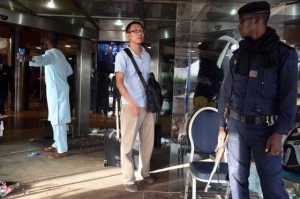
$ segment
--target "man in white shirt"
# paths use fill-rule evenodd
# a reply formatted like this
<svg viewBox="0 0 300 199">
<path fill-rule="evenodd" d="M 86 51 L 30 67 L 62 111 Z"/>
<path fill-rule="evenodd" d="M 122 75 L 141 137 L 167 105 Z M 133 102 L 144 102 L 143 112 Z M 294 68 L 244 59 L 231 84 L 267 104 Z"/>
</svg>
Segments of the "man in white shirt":
<svg viewBox="0 0 300 199">
<path fill-rule="evenodd" d="M 51 159 L 54 158 L 60 158 L 68 156 L 67 131 L 67 126 L 66 124 L 71 122 L 70 106 L 69 97 L 69 86 L 67 81 L 67 77 L 73 74 L 73 70 L 63 54 L 60 50 L 55 48 L 57 38 L 56 34 L 52 32 L 46 33 L 45 43 L 48 50 L 46 50 L 44 55 L 38 56 L 34 56 L 18 54 L 17 57 L 19 59 L 23 59 L 26 61 L 30 61 L 29 64 L 30 66 L 37 67 L 44 66 L 45 70 L 45 75 L 46 91 L 48 107 L 48 119 L 51 123 L 53 130 L 53 137 L 55 142 L 50 146 L 43 149 L 48 152 L 55 152 L 47 157 Z"/>
<path fill-rule="evenodd" d="M 154 139 L 154 134 L 155 114 L 147 111 L 146 108 L 146 97 L 145 90 L 132 62 L 124 50 L 122 50 L 117 54 L 115 62 L 116 85 L 121 95 L 122 106 L 121 111 L 121 161 L 123 177 L 123 182 L 126 190 L 130 192 L 136 192 L 141 189 L 135 182 L 136 179 L 134 173 L 134 164 L 132 154 L 132 148 L 138 132 L 139 133 L 140 143 L 139 154 L 140 166 L 139 171 L 144 180 L 149 183 L 154 183 L 154 178 L 150 174 L 150 161 L 153 149 Z M 141 45 L 144 40 L 144 32 L 143 25 L 139 22 L 133 21 L 126 26 L 126 34 L 130 43 L 128 47 L 130 50 L 146 82 L 148 80 L 151 69 L 150 64 L 151 60 L 150 56 Z"/>
</svg>

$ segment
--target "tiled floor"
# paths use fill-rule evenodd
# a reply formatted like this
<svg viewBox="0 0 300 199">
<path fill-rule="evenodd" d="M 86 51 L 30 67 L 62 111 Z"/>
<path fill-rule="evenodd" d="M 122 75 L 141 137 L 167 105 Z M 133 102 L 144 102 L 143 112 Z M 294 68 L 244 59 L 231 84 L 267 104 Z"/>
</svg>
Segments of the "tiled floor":
<svg viewBox="0 0 300 199">
<path fill-rule="evenodd" d="M 126 198 L 150 199 L 161 198 L 176 199 L 182 198 L 182 188 L 183 176 L 180 172 L 181 169 L 174 170 L 175 174 L 175 178 L 170 178 L 169 166 L 170 150 L 167 146 L 161 149 L 154 149 L 151 164 L 151 169 L 157 180 L 154 184 L 147 184 L 138 178 L 139 182 L 143 187 L 143 191 L 136 193 L 130 193 L 126 192 L 122 184 L 121 168 L 117 167 L 103 167 L 104 153 L 103 138 L 95 136 L 83 137 L 69 137 L 69 156 L 65 158 L 51 160 L 46 157 L 50 154 L 43 151 L 43 148 L 50 145 L 52 141 L 51 136 L 51 130 L 49 124 L 45 123 L 42 129 L 39 119 L 39 113 L 22 112 L 24 114 L 14 114 L 14 118 L 5 123 L 5 131 L 4 137 L 0 138 L 0 178 L 10 182 L 16 182 L 20 183 L 20 187 L 6 197 L 9 198 L 71 198 L 92 198 L 111 199 Z M 27 155 L 32 152 L 36 152 L 40 155 L 30 158 Z"/>
<path fill-rule="evenodd" d="M 23 111 L 13 112 L 7 111 L 7 114 L 13 115 L 13 118 L 5 121 L 4 137 L 0 137 L 0 179 L 12 182 L 20 182 L 20 187 L 6 197 L 11 198 L 157 198 L 155 195 L 162 195 L 158 198 L 177 198 L 182 193 L 168 193 L 169 187 L 169 172 L 165 171 L 154 174 L 158 178 L 157 182 L 152 185 L 144 184 L 142 180 L 140 182 L 144 187 L 143 191 L 135 194 L 127 193 L 122 184 L 121 169 L 118 167 L 103 167 L 104 158 L 103 139 L 98 137 L 69 137 L 69 156 L 65 158 L 52 160 L 47 158 L 48 153 L 43 151 L 43 148 L 50 145 L 52 141 L 52 132 L 50 124 L 46 119 L 47 115 L 47 111 L 40 111 L 39 103 L 31 103 L 28 111 Z M 156 148 L 153 153 L 152 170 L 169 167 L 169 152 L 167 148 L 157 150 Z M 115 124 L 115 117 L 106 117 L 100 114 L 90 114 L 90 124 L 91 128 L 114 128 Z M 38 152 L 38 156 L 30 158 L 27 155 L 32 152 Z"/>
<path fill-rule="evenodd" d="M 6 197 L 9 198 L 23 198 L 27 199 L 44 198 L 48 199 L 53 198 L 60 198 L 75 199 L 79 198 L 98 199 L 154 199 L 158 198 L 175 199 L 183 198 L 182 190 L 184 179 L 181 168 L 176 168 L 170 172 L 170 148 L 154 149 L 151 164 L 151 168 L 158 181 L 151 185 L 144 182 L 138 177 L 139 183 L 144 187 L 143 191 L 136 193 L 129 193 L 125 191 L 122 182 L 121 169 L 118 167 L 104 167 L 103 164 L 104 157 L 103 138 L 99 137 L 69 137 L 69 156 L 65 158 L 51 160 L 47 158 L 48 153 L 43 151 L 43 148 L 50 145 L 52 133 L 49 123 L 42 118 L 46 117 L 44 112 L 36 111 L 13 112 L 14 118 L 5 123 L 4 137 L 0 137 L 0 179 L 20 183 L 20 187 Z M 91 114 L 91 127 L 103 128 L 102 124 L 106 122 L 109 128 L 114 128 L 114 117 L 109 118 L 96 114 Z M 213 191 L 207 195 L 200 191 L 201 198 L 215 198 Z M 38 156 L 30 158 L 26 155 L 32 152 L 38 152 Z"/>
<path fill-rule="evenodd" d="M 22 142 L 10 144 L 0 144 L 0 151 L 1 165 L 0 170 L 1 178 L 11 182 L 16 182 L 20 183 L 20 187 L 6 197 L 8 198 L 43 199 L 57 198 L 80 199 L 78 198 L 99 199 L 180 199 L 184 196 L 180 187 L 176 192 L 174 188 L 183 182 L 182 175 L 178 172 L 178 178 L 171 180 L 169 176 L 169 149 L 165 148 L 161 149 L 154 149 L 151 164 L 152 172 L 158 181 L 152 184 L 145 183 L 140 177 L 137 178 L 138 182 L 144 189 L 137 193 L 130 193 L 126 192 L 122 184 L 121 168 L 117 167 L 103 167 L 103 140 L 95 137 L 89 137 L 87 138 L 69 138 L 70 154 L 68 157 L 53 160 L 47 158 L 48 152 L 44 152 L 42 149 L 50 144 L 50 140 L 36 140 L 29 142 Z M 198 195 L 203 199 L 215 198 L 213 191 L 209 194 L 199 191 Z M 30 158 L 27 155 L 31 152 L 36 152 L 40 155 Z M 172 192 L 169 192 L 171 185 L 173 188 Z"/>
<path fill-rule="evenodd" d="M 103 142 L 101 139 L 89 137 L 90 138 L 70 138 L 69 143 L 70 147 L 69 156 L 65 158 L 51 160 L 47 158 L 48 153 L 43 151 L 44 147 L 50 144 L 50 140 L 37 140 L 28 142 L 9 144 L 4 144 L 0 145 L 0 151 L 1 165 L 0 170 L 1 178 L 6 180 L 20 183 L 20 188 L 16 189 L 8 198 L 82 198 L 83 195 L 87 195 L 83 198 L 146 198 L 146 196 L 140 197 L 138 195 L 151 195 L 149 192 L 160 194 L 163 192 L 168 192 L 168 171 L 154 174 L 158 180 L 153 185 L 149 185 L 142 181 L 139 182 L 144 188 L 145 193 L 132 194 L 125 192 L 122 184 L 121 169 L 118 167 L 103 167 Z M 152 166 L 154 170 L 159 168 L 167 167 L 168 163 L 168 150 L 154 150 L 155 157 L 152 162 Z M 27 154 L 34 151 L 40 154 L 35 157 L 29 158 Z"/>
</svg>

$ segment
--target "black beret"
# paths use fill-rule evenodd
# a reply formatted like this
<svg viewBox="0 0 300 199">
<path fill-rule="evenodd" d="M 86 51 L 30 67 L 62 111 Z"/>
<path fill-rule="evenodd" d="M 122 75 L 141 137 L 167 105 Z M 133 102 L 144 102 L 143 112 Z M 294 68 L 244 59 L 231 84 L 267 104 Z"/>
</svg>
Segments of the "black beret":
<svg viewBox="0 0 300 199">
<path fill-rule="evenodd" d="M 270 14 L 270 4 L 268 2 L 264 1 L 261 1 L 257 2 L 252 2 L 247 4 L 243 6 L 238 10 L 239 17 L 240 19 L 243 15 L 259 12 L 269 12 Z"/>
</svg>

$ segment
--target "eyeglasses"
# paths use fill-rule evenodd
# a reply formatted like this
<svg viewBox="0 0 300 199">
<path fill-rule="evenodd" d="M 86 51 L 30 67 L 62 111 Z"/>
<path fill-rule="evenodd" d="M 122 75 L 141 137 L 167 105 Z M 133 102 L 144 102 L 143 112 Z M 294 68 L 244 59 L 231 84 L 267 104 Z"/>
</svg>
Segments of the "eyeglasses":
<svg viewBox="0 0 300 199">
<path fill-rule="evenodd" d="M 134 32 L 136 34 L 140 34 L 138 33 L 144 34 L 145 32 L 145 30 L 141 30 L 143 29 L 139 30 L 132 30 L 127 33 L 131 33 Z"/>
</svg>

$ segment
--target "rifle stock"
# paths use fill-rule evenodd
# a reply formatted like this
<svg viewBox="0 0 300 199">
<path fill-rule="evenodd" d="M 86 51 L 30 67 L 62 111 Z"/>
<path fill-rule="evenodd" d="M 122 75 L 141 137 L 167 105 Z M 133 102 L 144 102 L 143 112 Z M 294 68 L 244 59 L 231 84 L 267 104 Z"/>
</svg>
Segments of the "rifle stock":
<svg viewBox="0 0 300 199">
<path fill-rule="evenodd" d="M 227 144 L 227 139 L 228 135 L 226 135 L 223 146 L 219 147 L 217 145 L 216 150 L 216 154 L 214 168 L 212 170 L 211 174 L 204 191 L 207 192 L 211 182 L 211 180 L 216 171 L 223 156 L 225 149 L 225 148 Z"/>
</svg>

